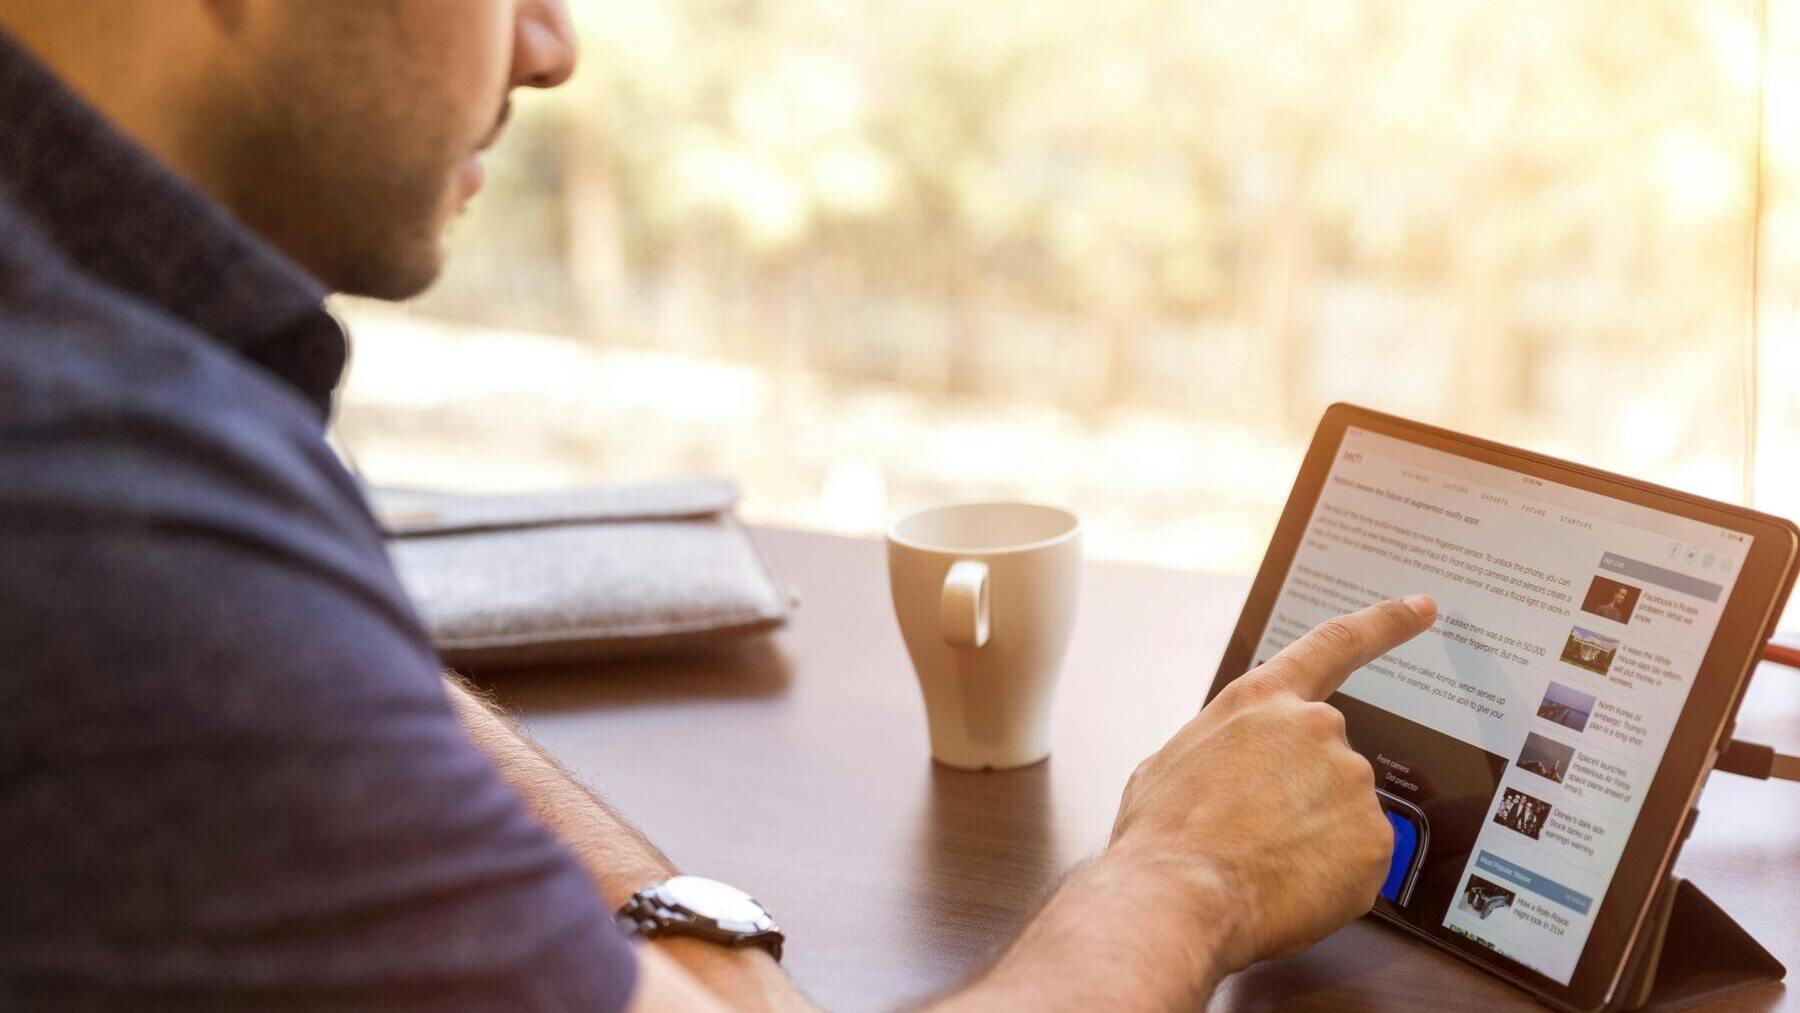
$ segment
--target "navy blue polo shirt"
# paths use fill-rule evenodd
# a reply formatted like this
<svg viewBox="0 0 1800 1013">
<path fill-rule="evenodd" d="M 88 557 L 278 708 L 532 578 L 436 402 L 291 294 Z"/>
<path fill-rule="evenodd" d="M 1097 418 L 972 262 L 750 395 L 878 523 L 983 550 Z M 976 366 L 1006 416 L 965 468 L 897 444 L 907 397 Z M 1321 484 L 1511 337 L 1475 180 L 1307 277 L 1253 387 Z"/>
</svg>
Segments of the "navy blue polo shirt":
<svg viewBox="0 0 1800 1013">
<path fill-rule="evenodd" d="M 322 307 L 319 283 L 122 135 L 15 44 L 0 35 L 0 1009 L 620 1010 L 634 986 L 635 959 L 575 858 L 536 821 L 457 726 L 428 637 L 403 594 L 361 494 L 322 439 L 346 339 Z"/>
</svg>

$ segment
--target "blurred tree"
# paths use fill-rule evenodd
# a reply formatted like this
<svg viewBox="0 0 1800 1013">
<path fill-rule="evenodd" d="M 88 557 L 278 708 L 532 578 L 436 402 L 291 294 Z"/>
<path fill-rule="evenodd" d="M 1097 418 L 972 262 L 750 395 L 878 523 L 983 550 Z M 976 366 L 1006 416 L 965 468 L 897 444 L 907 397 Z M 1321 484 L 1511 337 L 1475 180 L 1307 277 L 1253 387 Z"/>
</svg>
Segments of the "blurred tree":
<svg viewBox="0 0 1800 1013">
<path fill-rule="evenodd" d="M 763 364 L 786 375 L 901 383 L 929 393 L 1049 403 L 1100 418 L 1123 407 L 1162 406 L 1303 435 L 1326 400 L 1346 395 L 1521 439 L 1587 426 L 1626 440 L 1648 410 L 1636 391 L 1683 415 L 1669 439 L 1730 447 L 1736 434 L 1700 418 L 1732 395 L 1742 321 L 1754 77 L 1742 68 L 1752 0 L 1345 0 L 1044 2 L 973 7 L 953 0 L 575 0 L 587 57 L 573 87 L 537 109 L 521 158 L 548 157 L 556 170 L 501 173 L 490 215 L 463 242 L 491 247 L 428 303 L 463 316 L 516 311 L 520 294 L 562 330 Z M 519 222 L 558 222 L 535 230 L 529 255 L 518 248 Z M 1616 395 L 1599 399 L 1581 378 L 1599 371 Z"/>
</svg>

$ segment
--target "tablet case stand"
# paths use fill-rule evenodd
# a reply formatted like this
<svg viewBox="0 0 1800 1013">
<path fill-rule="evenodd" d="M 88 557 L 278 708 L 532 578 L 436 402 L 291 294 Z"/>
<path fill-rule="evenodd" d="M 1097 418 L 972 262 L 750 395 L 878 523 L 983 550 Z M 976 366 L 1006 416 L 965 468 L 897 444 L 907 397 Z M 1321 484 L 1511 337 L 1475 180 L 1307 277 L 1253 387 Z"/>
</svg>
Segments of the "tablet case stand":
<svg viewBox="0 0 1800 1013">
<path fill-rule="evenodd" d="M 1664 1013 L 1708 1002 L 1749 987 L 1784 978 L 1786 968 L 1729 915 L 1689 881 L 1671 875 L 1657 895 L 1642 934 L 1629 960 L 1611 1009 Z"/>
</svg>

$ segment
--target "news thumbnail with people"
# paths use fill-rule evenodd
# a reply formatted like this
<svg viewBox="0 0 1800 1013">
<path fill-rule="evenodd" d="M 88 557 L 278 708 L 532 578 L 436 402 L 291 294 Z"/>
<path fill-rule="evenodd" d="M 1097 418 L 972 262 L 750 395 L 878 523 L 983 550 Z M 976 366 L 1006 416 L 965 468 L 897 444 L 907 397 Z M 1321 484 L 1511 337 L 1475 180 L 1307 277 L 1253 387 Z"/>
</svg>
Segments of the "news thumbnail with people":
<svg viewBox="0 0 1800 1013">
<path fill-rule="evenodd" d="M 1539 834 L 1546 822 L 1552 807 L 1550 803 L 1534 797 L 1516 789 L 1507 788 L 1495 813 L 1494 822 L 1534 840 L 1539 839 Z"/>
<path fill-rule="evenodd" d="M 1601 576 L 1594 576 L 1581 605 L 1582 611 L 1622 624 L 1628 624 L 1637 606 L 1642 589 L 1638 587 Z"/>
</svg>

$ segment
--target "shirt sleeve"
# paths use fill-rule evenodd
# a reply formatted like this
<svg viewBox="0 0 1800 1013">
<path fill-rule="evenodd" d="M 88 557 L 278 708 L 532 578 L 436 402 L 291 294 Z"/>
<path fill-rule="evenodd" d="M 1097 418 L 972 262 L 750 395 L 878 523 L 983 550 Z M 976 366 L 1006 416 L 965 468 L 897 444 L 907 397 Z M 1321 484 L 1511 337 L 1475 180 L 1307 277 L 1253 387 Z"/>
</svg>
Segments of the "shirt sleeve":
<svg viewBox="0 0 1800 1013">
<path fill-rule="evenodd" d="M 116 420 L 37 433 L 0 429 L 0 730 L 0 1007 L 77 1009 L 622 1010 L 635 983 L 635 958 L 576 859 L 531 816 L 457 724 L 426 637 L 404 599 L 359 498 L 323 447 L 289 432 Z"/>
</svg>

